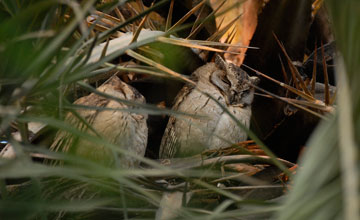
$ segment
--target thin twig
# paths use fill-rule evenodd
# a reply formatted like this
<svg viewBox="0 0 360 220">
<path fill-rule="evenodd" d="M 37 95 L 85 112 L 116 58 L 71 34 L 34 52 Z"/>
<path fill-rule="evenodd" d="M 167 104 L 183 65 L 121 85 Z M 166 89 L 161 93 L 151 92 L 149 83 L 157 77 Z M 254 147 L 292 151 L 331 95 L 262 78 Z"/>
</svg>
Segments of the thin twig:
<svg viewBox="0 0 360 220">
<path fill-rule="evenodd" d="M 322 60 L 324 74 L 324 78 L 325 92 L 325 104 L 328 105 L 329 105 L 330 101 L 330 97 L 329 84 L 327 68 L 326 60 L 325 59 L 324 46 L 322 42 L 321 43 Z"/>
<path fill-rule="evenodd" d="M 170 29 L 172 19 L 174 4 L 174 0 L 171 0 L 171 1 L 168 14 L 165 27 L 165 32 L 168 31 L 169 27 Z"/>
<path fill-rule="evenodd" d="M 317 70 L 317 44 L 315 41 L 315 48 L 313 60 L 313 71 L 312 75 L 311 88 L 311 92 L 314 96 L 315 92 L 316 76 Z"/>
<path fill-rule="evenodd" d="M 300 81 L 299 82 L 301 87 L 306 94 L 311 95 L 311 94 L 308 90 L 306 85 L 297 69 L 292 62 L 284 47 L 281 43 L 273 31 L 273 35 L 275 39 L 280 47 L 286 58 L 291 72 L 295 74 L 297 76 L 294 78 L 294 82 Z M 314 99 L 313 97 L 312 99 Z"/>
</svg>

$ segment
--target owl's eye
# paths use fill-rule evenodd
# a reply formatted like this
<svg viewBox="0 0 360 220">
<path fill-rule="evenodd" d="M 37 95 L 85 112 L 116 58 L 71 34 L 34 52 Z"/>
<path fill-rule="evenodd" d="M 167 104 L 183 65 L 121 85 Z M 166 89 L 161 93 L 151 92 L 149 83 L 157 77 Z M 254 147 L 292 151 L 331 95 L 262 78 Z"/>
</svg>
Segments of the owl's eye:
<svg viewBox="0 0 360 220">
<path fill-rule="evenodd" d="M 246 90 L 244 90 L 240 93 L 242 93 L 242 96 L 246 96 L 250 94 L 250 90 L 248 89 Z"/>
<path fill-rule="evenodd" d="M 223 77 L 222 76 L 221 81 L 229 85 L 231 85 L 230 81 L 225 77 Z"/>
</svg>

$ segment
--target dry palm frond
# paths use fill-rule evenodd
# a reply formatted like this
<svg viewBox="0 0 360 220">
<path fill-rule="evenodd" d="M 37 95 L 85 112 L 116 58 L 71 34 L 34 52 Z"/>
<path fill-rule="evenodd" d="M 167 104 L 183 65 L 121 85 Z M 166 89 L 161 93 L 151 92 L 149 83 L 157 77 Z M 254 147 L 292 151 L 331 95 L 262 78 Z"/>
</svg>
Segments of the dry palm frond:
<svg viewBox="0 0 360 220">
<path fill-rule="evenodd" d="M 311 92 L 314 96 L 315 93 L 315 89 L 316 77 L 317 66 L 316 68 L 316 62 L 314 62 L 313 65 L 313 70 L 311 82 Z M 314 60 L 317 60 L 317 45 L 315 42 L 314 58 Z"/>
<path fill-rule="evenodd" d="M 247 141 L 240 142 L 235 145 L 232 146 L 227 148 L 206 150 L 202 153 L 203 155 L 212 156 L 220 156 L 237 155 L 241 154 L 256 155 L 261 155 L 266 156 L 265 152 L 262 150 L 260 148 L 255 142 L 251 140 L 247 140 Z"/>
<path fill-rule="evenodd" d="M 117 18 L 106 13 L 104 13 L 100 11 L 95 11 L 95 14 L 103 18 L 108 20 L 104 20 L 104 23 L 106 23 L 111 26 L 113 26 L 117 24 L 120 24 L 121 22 L 121 20 Z"/>
<path fill-rule="evenodd" d="M 231 21 L 223 28 L 216 32 L 211 36 L 206 40 L 213 41 L 219 41 L 224 34 L 227 33 L 227 32 L 235 23 L 242 15 L 241 14 L 235 18 Z"/>
<path fill-rule="evenodd" d="M 131 50 L 126 50 L 126 54 L 134 58 L 151 66 L 153 66 L 159 69 L 164 72 L 168 73 L 168 74 L 180 79 L 193 85 L 195 85 L 195 83 L 186 76 L 180 74 L 158 63 L 152 60 L 137 53 Z"/>
<path fill-rule="evenodd" d="M 115 13 L 121 21 L 122 22 L 124 22 L 126 20 L 124 16 L 118 8 L 116 7 L 114 10 Z"/>
<path fill-rule="evenodd" d="M 237 29 L 235 26 L 232 31 L 230 31 L 228 36 L 225 40 L 224 42 L 230 44 L 232 42 L 233 42 L 234 39 L 237 34 Z"/>
<path fill-rule="evenodd" d="M 146 21 L 147 21 L 150 14 L 150 13 L 146 15 L 141 21 L 138 27 L 137 26 L 137 30 L 134 33 L 133 37 L 130 43 L 130 44 L 134 42 L 136 42 L 137 39 L 141 31 L 144 26 Z"/>
<path fill-rule="evenodd" d="M 207 0 L 203 0 L 194 7 L 185 15 L 176 23 L 166 31 L 169 32 L 180 26 L 182 24 L 192 15 L 201 8 L 201 7 L 206 1 Z"/>
<path fill-rule="evenodd" d="M 162 164 L 173 169 L 185 172 L 186 170 L 191 171 L 197 170 L 201 172 L 200 176 L 189 178 L 190 174 L 185 177 L 179 176 L 175 179 L 168 179 L 172 177 L 168 175 L 164 179 L 156 181 L 164 185 L 162 201 L 167 201 L 167 203 L 161 202 L 156 216 L 160 218 L 169 214 L 173 217 L 184 213 L 179 211 L 184 206 L 191 207 L 197 204 L 205 203 L 210 206 L 225 198 L 232 200 L 233 204 L 244 200 L 245 198 L 250 199 L 259 199 L 268 200 L 283 195 L 287 187 L 286 182 L 290 180 L 277 168 L 273 167 L 273 161 L 268 160 L 271 158 L 264 156 L 240 155 L 228 155 L 218 154 L 212 150 L 190 158 L 177 158 L 163 160 Z M 293 167 L 297 165 L 283 160 L 279 160 L 288 167 Z M 215 175 L 221 172 L 221 177 Z M 231 148 L 227 149 L 232 152 Z M 176 175 L 171 176 L 176 178 Z M 285 177 L 280 179 L 283 175 Z"/>
<path fill-rule="evenodd" d="M 171 1 L 168 14 L 166 21 L 165 31 L 168 31 L 171 25 L 172 15 L 173 15 L 174 1 L 176 0 L 171 0 Z"/>
<path fill-rule="evenodd" d="M 113 27 L 121 23 L 121 20 L 114 17 L 105 13 L 99 11 L 95 11 L 95 13 L 91 15 L 88 16 L 86 20 L 88 25 L 88 26 L 95 25 L 95 30 L 102 32 L 109 30 Z M 119 37 L 122 36 L 122 33 L 118 31 L 111 36 L 115 37 Z M 126 30 L 126 28 L 123 29 Z"/>
<path fill-rule="evenodd" d="M 186 39 L 188 39 L 195 36 L 203 27 L 206 22 L 215 15 L 215 14 L 224 4 L 226 0 L 223 0 L 218 7 L 214 10 L 205 18 L 201 21 L 199 25 L 196 24 L 199 23 L 199 19 L 201 14 L 200 12 L 198 18 L 195 22 L 190 33 Z M 194 26 L 197 25 L 196 27 Z"/>
<path fill-rule="evenodd" d="M 289 84 L 289 79 L 288 79 L 284 64 L 283 63 L 280 55 L 279 54 L 279 58 L 282 70 L 283 76 L 285 83 L 285 84 Z"/>
<path fill-rule="evenodd" d="M 156 76 L 156 77 L 169 78 L 169 75 L 165 73 L 160 72 L 155 68 L 150 69 L 148 66 L 136 65 L 125 65 L 127 66 L 121 65 L 117 65 L 109 63 L 105 63 L 104 66 L 111 67 L 112 67 L 120 71 L 118 74 L 119 76 L 121 73 L 127 73 L 132 72 L 146 74 Z M 106 76 L 99 78 L 95 79 L 97 80 L 104 79 L 108 78 L 109 74 L 106 75 Z"/>
<path fill-rule="evenodd" d="M 256 70 L 255 69 L 244 64 L 243 65 L 243 66 L 261 76 L 265 78 L 274 82 L 280 86 L 283 87 L 304 99 L 309 101 L 313 101 L 314 99 L 314 98 L 307 94 L 291 86 L 277 80 L 273 78 L 268 75 Z"/>
<path fill-rule="evenodd" d="M 223 53 L 239 54 L 241 54 L 237 52 L 233 52 L 215 48 L 201 45 L 193 43 L 191 41 L 184 39 L 178 39 L 162 37 L 157 38 L 160 42 L 167 43 L 180 46 L 193 48 L 203 50 L 216 52 Z M 221 43 L 219 43 L 213 42 L 216 44 L 221 45 Z M 243 46 L 238 46 L 241 47 Z"/>
<path fill-rule="evenodd" d="M 314 62 L 312 77 L 311 81 L 305 82 L 297 69 L 291 60 L 286 51 L 284 47 L 277 38 L 275 34 L 273 34 L 286 59 L 293 79 L 289 81 L 285 68 L 283 64 L 280 55 L 279 57 L 282 71 L 284 78 L 285 83 L 279 81 L 244 64 L 243 66 L 251 70 L 257 74 L 265 78 L 274 82 L 280 86 L 286 89 L 286 97 L 281 97 L 257 87 L 255 88 L 268 95 L 257 94 L 265 97 L 278 99 L 288 104 L 296 107 L 314 115 L 318 117 L 323 118 L 322 114 L 327 113 L 335 111 L 334 110 L 333 106 L 329 105 L 334 103 L 334 98 L 336 94 L 336 88 L 334 87 L 330 88 L 328 81 L 326 61 L 325 60 L 324 49 L 323 44 L 321 48 L 323 56 L 322 62 L 324 70 L 324 85 L 316 83 L 316 62 Z M 305 100 L 302 100 L 292 98 L 288 98 L 288 92 L 290 92 Z M 317 56 L 317 48 L 315 44 L 314 58 L 318 57 Z M 293 81 L 295 88 L 288 84 Z M 324 98 L 318 96 L 322 93 L 324 93 Z M 330 99 L 330 94 L 331 92 L 333 95 Z"/>
<path fill-rule="evenodd" d="M 111 39 L 107 38 L 105 45 L 103 48 L 102 52 L 101 53 L 100 59 L 104 57 L 106 54 L 107 50 L 110 40 Z"/>
<path fill-rule="evenodd" d="M 218 42 L 214 41 L 202 40 L 191 40 L 178 38 L 180 39 L 177 39 L 183 42 L 187 42 L 200 45 L 210 46 L 227 47 L 236 47 L 252 49 L 260 49 L 257 47 L 246 46 L 239 44 L 234 44 Z"/>
<path fill-rule="evenodd" d="M 276 35 L 273 32 L 273 35 L 278 44 L 286 58 L 291 72 L 293 76 L 294 83 L 297 82 L 299 82 L 302 89 L 307 95 L 311 95 L 305 84 L 305 83 L 302 78 L 296 67 L 295 67 L 287 53 L 284 47 L 280 42 Z M 309 97 L 313 98 L 311 96 Z"/>
<path fill-rule="evenodd" d="M 196 16 L 196 19 L 191 28 L 189 36 L 191 33 L 192 33 L 199 23 L 201 23 L 202 15 L 204 11 L 204 9 L 206 5 L 204 4 L 199 11 Z M 187 39 L 189 37 L 188 35 Z"/>
<path fill-rule="evenodd" d="M 277 95 L 273 93 L 267 91 L 259 87 L 255 86 L 254 86 L 256 89 L 264 93 L 270 95 L 268 96 L 282 101 L 295 107 L 303 110 L 307 112 L 312 114 L 313 115 L 318 117 L 321 118 L 325 119 L 326 118 L 322 115 L 310 109 L 289 100 L 288 99 Z M 317 109 L 320 110 L 322 109 Z"/>
<path fill-rule="evenodd" d="M 325 93 L 325 104 L 328 105 L 330 101 L 329 83 L 329 82 L 327 70 L 327 66 L 325 58 L 324 49 L 323 43 L 322 45 L 321 43 L 322 60 L 323 67 L 324 71 L 324 77 Z"/>
</svg>

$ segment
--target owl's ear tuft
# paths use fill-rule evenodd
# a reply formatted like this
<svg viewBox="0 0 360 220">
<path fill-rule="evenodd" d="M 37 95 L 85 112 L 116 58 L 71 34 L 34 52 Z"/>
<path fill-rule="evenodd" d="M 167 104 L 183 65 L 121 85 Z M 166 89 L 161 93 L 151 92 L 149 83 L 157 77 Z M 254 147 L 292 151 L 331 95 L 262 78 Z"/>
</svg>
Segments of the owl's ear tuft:
<svg viewBox="0 0 360 220">
<path fill-rule="evenodd" d="M 255 76 L 251 76 L 250 78 L 249 76 L 250 82 L 254 85 L 258 85 L 260 81 L 260 79 L 259 78 Z"/>
<path fill-rule="evenodd" d="M 222 70 L 226 70 L 227 65 L 228 65 L 226 61 L 218 54 L 216 54 L 215 59 L 215 64 L 218 68 Z"/>
</svg>

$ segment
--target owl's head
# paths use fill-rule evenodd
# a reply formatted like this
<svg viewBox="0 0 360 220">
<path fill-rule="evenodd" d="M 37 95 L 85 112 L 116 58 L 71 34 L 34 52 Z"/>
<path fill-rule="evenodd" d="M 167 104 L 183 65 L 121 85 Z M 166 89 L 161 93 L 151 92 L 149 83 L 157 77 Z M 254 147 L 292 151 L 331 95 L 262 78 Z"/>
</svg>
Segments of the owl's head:
<svg viewBox="0 0 360 220">
<path fill-rule="evenodd" d="M 141 94 L 133 87 L 129 85 L 121 80 L 115 75 L 111 77 L 100 86 L 97 90 L 112 96 L 118 98 L 128 101 L 133 101 L 141 103 L 145 103 L 145 99 L 142 94 Z"/>
<path fill-rule="evenodd" d="M 222 78 L 222 82 L 227 84 L 227 86 L 223 86 L 223 88 L 226 88 L 224 92 L 226 93 L 227 99 L 228 104 L 233 105 L 251 105 L 254 95 L 254 89 L 252 85 L 257 85 L 260 81 L 258 77 L 254 76 L 249 76 L 244 70 L 237 66 L 231 63 L 226 62 L 220 55 L 216 55 L 215 62 L 216 66 L 223 71 L 224 76 Z"/>
</svg>

